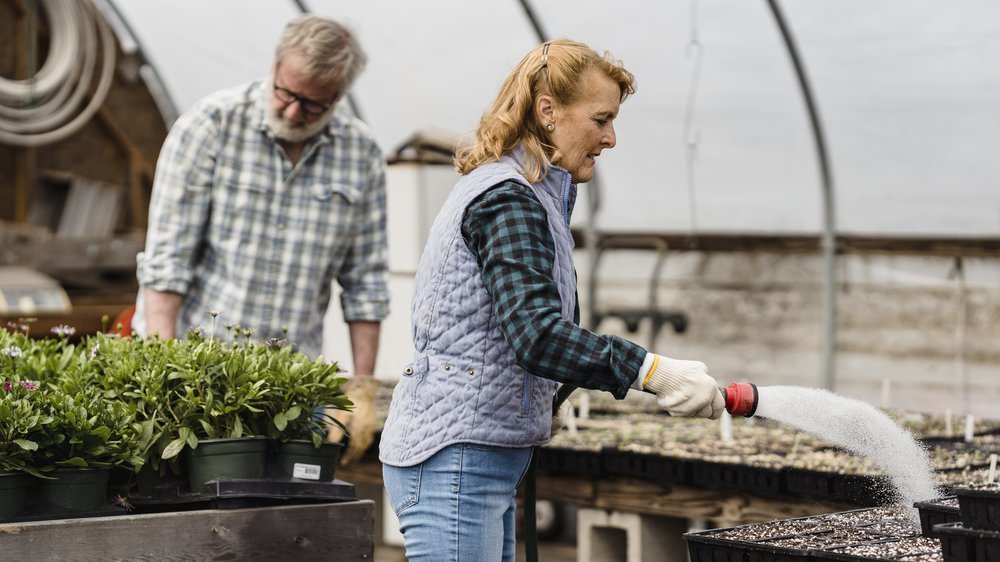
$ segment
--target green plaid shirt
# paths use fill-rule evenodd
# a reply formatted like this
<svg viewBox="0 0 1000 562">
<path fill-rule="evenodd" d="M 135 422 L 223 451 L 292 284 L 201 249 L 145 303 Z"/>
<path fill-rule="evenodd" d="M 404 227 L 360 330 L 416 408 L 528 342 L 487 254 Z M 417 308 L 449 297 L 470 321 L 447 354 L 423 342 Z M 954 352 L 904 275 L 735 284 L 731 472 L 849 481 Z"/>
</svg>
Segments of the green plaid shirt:
<svg viewBox="0 0 1000 562">
<path fill-rule="evenodd" d="M 506 182 L 488 190 L 467 208 L 463 218 L 462 233 L 467 245 L 479 262 L 483 281 L 493 300 L 495 316 L 520 366 L 535 375 L 582 388 L 608 391 L 618 398 L 623 398 L 638 375 L 646 354 L 643 348 L 620 337 L 596 334 L 579 326 L 579 301 L 575 305 L 574 322 L 565 321 L 561 315 L 561 303 L 556 283 L 552 277 L 555 244 L 548 227 L 546 211 L 532 191 L 514 182 Z"/>
</svg>

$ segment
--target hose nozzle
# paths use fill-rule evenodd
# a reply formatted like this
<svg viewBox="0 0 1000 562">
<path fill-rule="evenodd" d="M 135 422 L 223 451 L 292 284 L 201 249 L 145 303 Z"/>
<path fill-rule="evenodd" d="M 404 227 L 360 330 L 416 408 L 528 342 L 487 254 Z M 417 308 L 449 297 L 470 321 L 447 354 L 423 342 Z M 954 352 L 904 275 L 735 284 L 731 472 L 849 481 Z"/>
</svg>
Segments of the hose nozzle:
<svg viewBox="0 0 1000 562">
<path fill-rule="evenodd" d="M 750 417 L 754 415 L 758 404 L 758 389 L 753 383 L 735 382 L 724 388 L 720 387 L 722 393 L 725 400 L 725 405 L 726 409 L 731 415 L 736 416 Z"/>
</svg>

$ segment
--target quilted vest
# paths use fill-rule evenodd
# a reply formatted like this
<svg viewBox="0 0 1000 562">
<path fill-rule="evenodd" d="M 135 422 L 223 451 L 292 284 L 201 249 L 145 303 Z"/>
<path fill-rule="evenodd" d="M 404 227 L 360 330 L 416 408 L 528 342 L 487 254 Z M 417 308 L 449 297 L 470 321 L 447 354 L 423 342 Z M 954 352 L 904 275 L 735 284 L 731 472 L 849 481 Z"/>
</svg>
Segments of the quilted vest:
<svg viewBox="0 0 1000 562">
<path fill-rule="evenodd" d="M 418 268 L 411 313 L 415 353 L 412 363 L 406 366 L 394 390 L 388 417 L 380 441 L 380 461 L 395 466 L 411 466 L 422 462 L 446 446 L 457 443 L 471 443 L 505 447 L 523 447 L 544 443 L 550 439 L 552 404 L 557 382 L 533 375 L 518 366 L 493 314 L 493 302 L 483 283 L 475 255 L 468 249 L 460 230 L 465 208 L 486 190 L 503 182 L 515 181 L 531 188 L 546 210 L 549 228 L 555 245 L 555 259 L 552 275 L 558 286 L 563 318 L 573 322 L 576 297 L 576 276 L 572 260 L 573 240 L 568 226 L 576 189 L 567 171 L 551 165 L 545 179 L 533 185 L 522 176 L 516 155 L 506 155 L 498 162 L 485 165 L 462 177 L 456 184 L 434 222 Z"/>
</svg>

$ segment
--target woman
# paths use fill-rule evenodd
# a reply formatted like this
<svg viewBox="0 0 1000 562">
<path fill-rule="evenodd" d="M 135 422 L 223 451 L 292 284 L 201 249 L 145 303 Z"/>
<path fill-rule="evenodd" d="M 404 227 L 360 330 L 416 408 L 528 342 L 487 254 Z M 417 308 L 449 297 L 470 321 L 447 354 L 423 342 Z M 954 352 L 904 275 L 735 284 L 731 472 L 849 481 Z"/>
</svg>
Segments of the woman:
<svg viewBox="0 0 1000 562">
<path fill-rule="evenodd" d="M 601 56 L 584 44 L 557 39 L 529 51 L 504 82 L 494 104 L 479 123 L 475 144 L 456 155 L 456 166 L 462 175 L 436 219 L 417 272 L 412 312 L 415 355 L 396 387 L 379 448 L 387 494 L 400 522 L 409 561 L 515 561 L 515 492 L 529 464 L 532 447 L 550 439 L 553 398 L 558 383 L 607 391 L 621 400 L 630 388 L 655 393 L 661 406 L 673 415 L 717 418 L 725 407 L 721 393 L 701 362 L 669 359 L 616 336 L 599 335 L 580 328 L 569 223 L 578 183 L 591 180 L 597 157 L 617 143 L 613 124 L 622 101 L 635 91 L 633 76 L 607 54 Z"/>
</svg>

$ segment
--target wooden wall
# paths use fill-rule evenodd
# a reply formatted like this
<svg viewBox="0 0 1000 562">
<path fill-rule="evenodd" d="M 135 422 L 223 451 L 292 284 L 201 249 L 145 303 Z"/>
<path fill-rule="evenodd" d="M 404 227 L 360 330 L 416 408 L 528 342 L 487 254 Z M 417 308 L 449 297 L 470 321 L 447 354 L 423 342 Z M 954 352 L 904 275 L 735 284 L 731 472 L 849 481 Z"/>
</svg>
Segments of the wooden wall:
<svg viewBox="0 0 1000 562">
<path fill-rule="evenodd" d="M 119 49 L 114 81 L 103 107 L 87 125 L 66 140 L 35 148 L 26 148 L 0 144 L 0 221 L 23 222 L 27 214 L 32 191 L 47 172 L 60 172 L 121 186 L 128 190 L 127 212 L 118 226 L 120 230 L 140 230 L 144 227 L 153 167 L 167 130 L 162 117 L 143 81 L 129 68 L 135 68 Z M 28 2 L 24 0 L 0 0 L 0 75 L 9 79 L 23 79 L 30 75 L 29 69 Z M 38 14 L 38 66 L 43 65 L 48 38 L 44 14 Z"/>
</svg>

